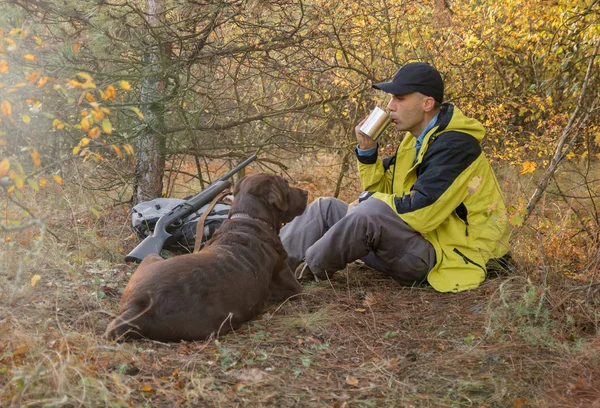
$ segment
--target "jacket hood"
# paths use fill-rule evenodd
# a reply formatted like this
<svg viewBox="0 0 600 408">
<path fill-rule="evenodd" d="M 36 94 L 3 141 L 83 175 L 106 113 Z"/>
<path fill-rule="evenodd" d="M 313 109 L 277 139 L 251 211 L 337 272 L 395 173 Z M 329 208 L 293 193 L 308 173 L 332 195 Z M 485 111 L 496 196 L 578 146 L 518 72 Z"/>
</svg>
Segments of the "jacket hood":
<svg viewBox="0 0 600 408">
<path fill-rule="evenodd" d="M 442 132 L 453 131 L 470 134 L 480 142 L 485 137 L 485 131 L 483 125 L 475 119 L 466 116 L 457 108 L 453 105 L 448 103 L 443 103 L 441 109 L 437 124 L 438 128 L 434 133 L 438 134 Z"/>
</svg>

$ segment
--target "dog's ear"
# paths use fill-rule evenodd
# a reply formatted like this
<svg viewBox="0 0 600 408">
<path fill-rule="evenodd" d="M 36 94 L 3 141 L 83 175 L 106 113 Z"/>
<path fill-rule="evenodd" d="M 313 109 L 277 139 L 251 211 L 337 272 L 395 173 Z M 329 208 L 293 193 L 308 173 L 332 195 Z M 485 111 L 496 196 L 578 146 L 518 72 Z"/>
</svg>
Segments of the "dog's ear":
<svg viewBox="0 0 600 408">
<path fill-rule="evenodd" d="M 239 193 L 241 185 L 243 181 L 247 176 L 244 176 L 235 183 L 234 189 L 233 193 L 234 197 Z"/>
<path fill-rule="evenodd" d="M 289 187 L 287 183 L 282 177 L 277 177 L 270 186 L 268 196 L 268 200 L 269 204 L 273 206 L 279 210 L 285 213 L 288 208 L 288 197 Z"/>
</svg>

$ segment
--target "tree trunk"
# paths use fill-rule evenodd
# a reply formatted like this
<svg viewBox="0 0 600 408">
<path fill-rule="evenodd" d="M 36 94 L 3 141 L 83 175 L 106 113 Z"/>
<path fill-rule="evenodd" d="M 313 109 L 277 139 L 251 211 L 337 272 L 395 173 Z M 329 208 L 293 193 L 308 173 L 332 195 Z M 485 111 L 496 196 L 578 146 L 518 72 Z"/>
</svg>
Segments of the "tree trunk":
<svg viewBox="0 0 600 408">
<path fill-rule="evenodd" d="M 137 145 L 133 200 L 134 204 L 161 196 L 163 191 L 163 179 L 165 164 L 165 138 L 163 133 L 164 127 L 164 107 L 160 102 L 164 86 L 162 78 L 160 47 L 156 44 L 149 48 L 142 61 L 143 67 L 143 77 L 141 81 L 140 92 L 141 111 L 144 115 L 146 126 L 138 136 Z M 146 0 L 146 8 L 148 29 L 151 30 L 160 28 L 163 9 L 161 0 Z"/>
</svg>

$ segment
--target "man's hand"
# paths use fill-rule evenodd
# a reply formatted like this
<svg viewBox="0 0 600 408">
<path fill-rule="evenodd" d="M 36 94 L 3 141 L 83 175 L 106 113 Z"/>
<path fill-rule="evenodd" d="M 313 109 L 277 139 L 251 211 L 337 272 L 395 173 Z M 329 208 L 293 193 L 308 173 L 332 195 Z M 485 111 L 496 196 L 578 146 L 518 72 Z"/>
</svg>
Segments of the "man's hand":
<svg viewBox="0 0 600 408">
<path fill-rule="evenodd" d="M 348 207 L 347 212 L 346 214 L 350 213 L 350 212 L 355 205 L 360 201 L 356 200 L 354 201 L 350 203 L 349 203 Z"/>
<path fill-rule="evenodd" d="M 363 125 L 367 118 L 364 118 L 355 128 L 355 132 L 358 144 L 360 149 L 367 150 L 372 148 L 376 146 L 377 142 L 373 140 L 368 136 L 363 133 L 359 130 L 362 125 Z"/>
</svg>

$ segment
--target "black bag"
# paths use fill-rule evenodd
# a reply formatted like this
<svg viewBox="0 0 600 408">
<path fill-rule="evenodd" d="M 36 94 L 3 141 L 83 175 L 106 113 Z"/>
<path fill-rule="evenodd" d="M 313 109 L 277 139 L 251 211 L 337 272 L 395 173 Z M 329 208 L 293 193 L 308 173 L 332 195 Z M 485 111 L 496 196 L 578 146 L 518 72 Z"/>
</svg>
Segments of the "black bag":
<svg viewBox="0 0 600 408">
<path fill-rule="evenodd" d="M 152 234 L 157 221 L 164 215 L 168 213 L 177 206 L 185 202 L 183 199 L 167 198 L 159 198 L 148 201 L 142 202 L 133 207 L 131 211 L 132 217 L 132 226 L 138 236 L 142 239 Z M 198 220 L 210 204 L 208 204 L 191 214 L 184 220 L 177 225 L 173 224 L 166 231 L 173 235 L 165 243 L 162 248 L 173 251 L 192 252 L 194 248 Z M 223 201 L 218 201 L 213 208 L 205 220 L 202 241 L 202 246 L 212 237 L 214 233 L 227 218 L 231 206 Z"/>
</svg>

